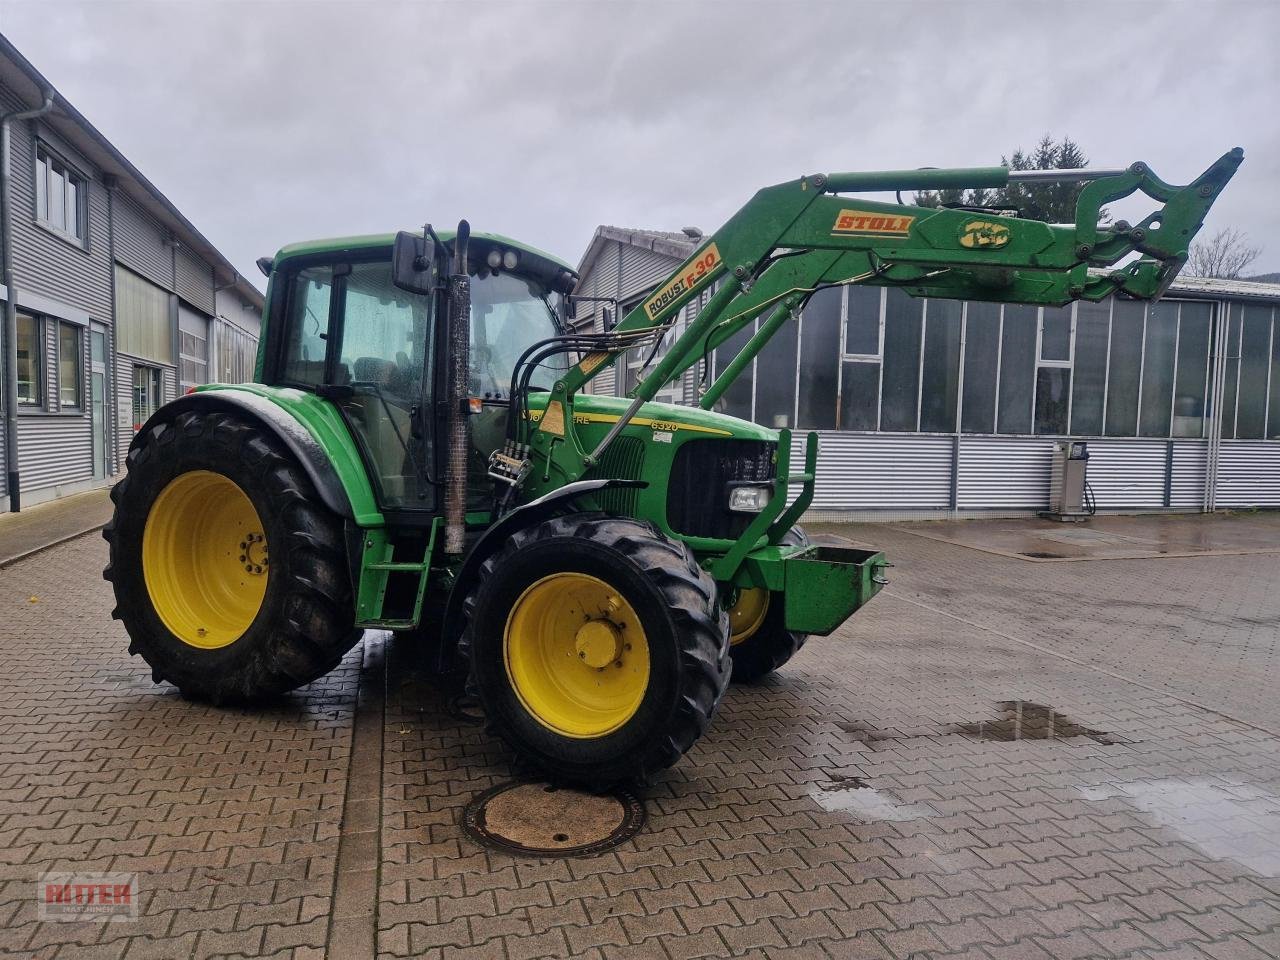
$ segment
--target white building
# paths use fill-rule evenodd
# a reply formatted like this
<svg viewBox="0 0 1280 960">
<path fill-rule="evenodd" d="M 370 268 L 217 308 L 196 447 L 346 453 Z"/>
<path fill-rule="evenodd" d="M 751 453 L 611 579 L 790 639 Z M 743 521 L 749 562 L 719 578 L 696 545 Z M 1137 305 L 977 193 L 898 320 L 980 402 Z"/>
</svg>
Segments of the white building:
<svg viewBox="0 0 1280 960">
<path fill-rule="evenodd" d="M 812 517 L 833 519 L 1023 515 L 1047 508 L 1052 445 L 1063 437 L 1086 439 L 1091 457 L 1087 473 L 1100 511 L 1158 511 L 1280 506 L 1280 285 L 1187 278 L 1156 305 L 1116 297 L 1059 309 L 913 298 L 900 291 L 871 286 L 822 290 L 810 300 L 799 322 L 784 326 L 717 406 L 719 410 L 769 426 L 819 431 L 822 453 Z M 673 233 L 600 226 L 581 260 L 579 294 L 603 299 L 579 303 L 575 325 L 596 330 L 624 315 L 697 248 L 698 231 Z M 700 380 L 710 383 L 752 333 L 750 327 L 658 399 L 695 403 Z M 623 393 L 633 385 L 644 356 L 632 356 L 592 384 L 595 391 Z"/>
</svg>

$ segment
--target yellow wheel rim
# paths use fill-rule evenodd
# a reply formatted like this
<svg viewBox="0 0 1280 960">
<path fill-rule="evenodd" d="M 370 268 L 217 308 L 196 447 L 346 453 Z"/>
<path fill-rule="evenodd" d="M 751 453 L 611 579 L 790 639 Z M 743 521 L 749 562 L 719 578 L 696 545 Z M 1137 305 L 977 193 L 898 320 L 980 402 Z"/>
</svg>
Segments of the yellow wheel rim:
<svg viewBox="0 0 1280 960">
<path fill-rule="evenodd" d="M 503 648 L 507 675 L 521 704 L 541 725 L 567 737 L 586 739 L 603 737 L 623 727 L 637 712 L 648 686 L 650 669 L 649 644 L 636 612 L 620 592 L 601 579 L 585 574 L 565 572 L 546 576 L 529 586 L 513 605 L 505 626 Z"/>
<path fill-rule="evenodd" d="M 267 587 L 269 558 L 263 525 L 251 501 L 239 486 L 221 474 L 201 470 L 182 474 L 167 485 L 153 503 L 144 528 L 142 558 L 144 579 L 152 606 L 166 627 L 183 642 L 200 649 L 216 649 L 233 643 L 249 628 L 261 607 Z"/>
<path fill-rule="evenodd" d="M 729 609 L 730 629 L 730 644 L 736 645 L 746 640 L 756 633 L 764 622 L 770 604 L 770 592 L 764 588 L 739 589 L 735 601 Z"/>
</svg>

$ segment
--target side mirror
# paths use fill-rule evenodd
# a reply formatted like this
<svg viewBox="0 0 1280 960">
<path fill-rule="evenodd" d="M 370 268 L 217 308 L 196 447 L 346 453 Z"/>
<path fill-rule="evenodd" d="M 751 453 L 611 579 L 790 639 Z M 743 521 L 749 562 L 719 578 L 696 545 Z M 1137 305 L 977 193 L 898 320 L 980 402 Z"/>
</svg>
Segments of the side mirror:
<svg viewBox="0 0 1280 960">
<path fill-rule="evenodd" d="M 399 288 L 416 294 L 430 294 L 437 289 L 437 268 L 434 249 L 434 240 L 429 236 L 421 236 L 401 230 L 395 237 L 392 255 L 392 283 Z"/>
<path fill-rule="evenodd" d="M 562 297 L 564 305 L 564 316 L 566 320 L 574 320 L 577 316 L 577 309 L 576 298 L 568 294 L 564 294 Z"/>
</svg>

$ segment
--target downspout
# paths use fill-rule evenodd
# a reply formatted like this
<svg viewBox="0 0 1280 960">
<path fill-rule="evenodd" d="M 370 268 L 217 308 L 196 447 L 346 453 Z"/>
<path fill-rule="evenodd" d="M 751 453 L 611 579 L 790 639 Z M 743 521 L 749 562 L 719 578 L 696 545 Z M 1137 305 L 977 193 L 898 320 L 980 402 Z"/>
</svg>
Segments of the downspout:
<svg viewBox="0 0 1280 960">
<path fill-rule="evenodd" d="M 17 513 L 21 509 L 17 425 L 17 396 L 16 295 L 12 267 L 12 245 L 11 150 L 11 127 L 14 122 L 36 118 L 46 114 L 53 108 L 55 93 L 50 89 L 45 91 L 43 104 L 39 108 L 7 114 L 0 118 L 0 240 L 0 282 L 6 290 L 3 331 L 4 352 L 3 359 L 5 441 L 5 458 L 10 511 Z"/>
</svg>

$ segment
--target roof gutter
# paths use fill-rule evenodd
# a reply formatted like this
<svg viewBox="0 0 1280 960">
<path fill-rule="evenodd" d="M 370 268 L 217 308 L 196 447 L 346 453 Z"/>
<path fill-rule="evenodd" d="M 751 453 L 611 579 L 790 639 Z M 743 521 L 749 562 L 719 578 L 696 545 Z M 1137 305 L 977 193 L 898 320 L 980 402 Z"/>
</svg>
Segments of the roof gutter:
<svg viewBox="0 0 1280 960">
<path fill-rule="evenodd" d="M 38 108 L 6 114 L 0 118 L 0 250 L 0 281 L 5 289 L 3 336 L 4 351 L 3 362 L 5 438 L 5 460 L 10 511 L 17 513 L 21 509 L 17 426 L 17 346 L 16 341 L 17 297 L 12 270 L 13 248 L 12 238 L 11 157 L 11 128 L 13 123 L 42 116 L 53 110 L 56 93 L 49 87 L 44 92 L 43 104 Z"/>
</svg>

